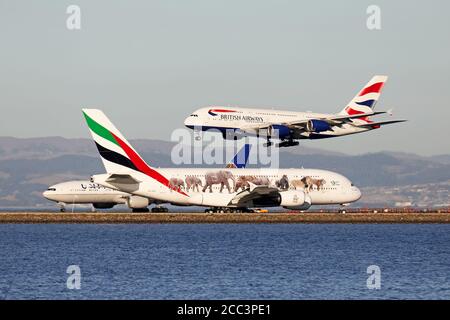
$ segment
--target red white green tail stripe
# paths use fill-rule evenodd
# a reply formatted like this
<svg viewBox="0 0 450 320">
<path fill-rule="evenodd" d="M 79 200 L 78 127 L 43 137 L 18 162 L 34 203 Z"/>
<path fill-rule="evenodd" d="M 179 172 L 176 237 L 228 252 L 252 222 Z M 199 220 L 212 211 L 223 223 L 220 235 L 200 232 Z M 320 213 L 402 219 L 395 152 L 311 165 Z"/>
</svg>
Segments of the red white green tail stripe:
<svg viewBox="0 0 450 320">
<path fill-rule="evenodd" d="M 130 173 L 129 170 L 134 170 L 154 179 L 169 188 L 173 190 L 168 179 L 152 168 L 142 159 L 104 114 L 102 111 L 95 109 L 83 109 L 83 114 L 90 130 L 108 173 Z M 187 196 L 183 191 L 177 189 L 176 191 Z"/>
</svg>

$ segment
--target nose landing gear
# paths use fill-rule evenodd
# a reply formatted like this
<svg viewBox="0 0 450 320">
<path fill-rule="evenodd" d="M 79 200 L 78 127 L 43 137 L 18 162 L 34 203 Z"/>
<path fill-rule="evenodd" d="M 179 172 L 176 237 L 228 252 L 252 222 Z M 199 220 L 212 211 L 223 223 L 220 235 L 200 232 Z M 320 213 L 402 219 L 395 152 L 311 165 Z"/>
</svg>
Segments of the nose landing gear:
<svg viewBox="0 0 450 320">
<path fill-rule="evenodd" d="M 58 202 L 58 204 L 60 208 L 60 212 L 64 213 L 65 211 L 66 213 L 66 204 L 62 202 Z"/>
</svg>

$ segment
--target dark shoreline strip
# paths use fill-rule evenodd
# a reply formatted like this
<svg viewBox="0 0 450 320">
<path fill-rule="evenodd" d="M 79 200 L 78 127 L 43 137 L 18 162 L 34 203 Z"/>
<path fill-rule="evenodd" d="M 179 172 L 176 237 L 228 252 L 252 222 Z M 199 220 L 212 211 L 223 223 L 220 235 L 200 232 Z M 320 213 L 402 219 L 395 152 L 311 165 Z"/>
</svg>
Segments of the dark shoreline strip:
<svg viewBox="0 0 450 320">
<path fill-rule="evenodd" d="M 75 224 L 79 223 L 96 224 L 116 224 L 139 223 L 353 223 L 357 224 L 372 223 L 450 223 L 450 214 L 446 213 L 350 213 L 343 214 L 331 213 L 276 213 L 254 214 L 217 214 L 195 213 L 81 213 L 45 213 L 9 212 L 7 213 L 0 213 L 0 224 L 15 223 L 27 224 L 36 223 L 68 223 Z"/>
</svg>

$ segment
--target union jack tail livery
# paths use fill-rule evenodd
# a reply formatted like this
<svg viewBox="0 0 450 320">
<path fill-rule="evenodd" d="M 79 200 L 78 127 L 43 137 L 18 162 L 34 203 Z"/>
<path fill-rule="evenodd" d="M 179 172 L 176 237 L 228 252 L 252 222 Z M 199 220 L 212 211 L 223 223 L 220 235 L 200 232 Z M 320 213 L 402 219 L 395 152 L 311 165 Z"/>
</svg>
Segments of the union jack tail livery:
<svg viewBox="0 0 450 320">
<path fill-rule="evenodd" d="M 378 100 L 381 94 L 382 89 L 388 78 L 387 76 L 375 75 L 363 88 L 348 104 L 339 114 L 346 115 L 353 115 L 360 114 L 369 113 L 373 112 L 374 107 Z"/>
</svg>

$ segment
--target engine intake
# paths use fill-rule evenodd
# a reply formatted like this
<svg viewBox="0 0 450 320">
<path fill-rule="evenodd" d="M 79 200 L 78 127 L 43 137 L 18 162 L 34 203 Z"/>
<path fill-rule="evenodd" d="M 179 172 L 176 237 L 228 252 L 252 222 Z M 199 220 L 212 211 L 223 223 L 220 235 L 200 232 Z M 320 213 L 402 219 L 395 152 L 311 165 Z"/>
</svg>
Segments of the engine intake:
<svg viewBox="0 0 450 320">
<path fill-rule="evenodd" d="M 309 120 L 306 125 L 306 127 L 307 131 L 312 132 L 321 132 L 331 130 L 331 128 L 330 124 L 325 121 L 321 120 Z"/>
<path fill-rule="evenodd" d="M 294 210 L 299 210 L 303 211 L 309 209 L 311 206 L 311 199 L 309 195 L 304 193 L 303 191 L 283 191 L 285 192 L 280 192 L 280 203 L 279 205 L 287 209 Z"/>
<path fill-rule="evenodd" d="M 300 206 L 304 204 L 306 199 L 306 195 L 303 191 L 291 190 L 287 190 L 289 191 L 285 191 L 279 192 L 279 205 L 285 207 L 293 207 Z"/>
</svg>

